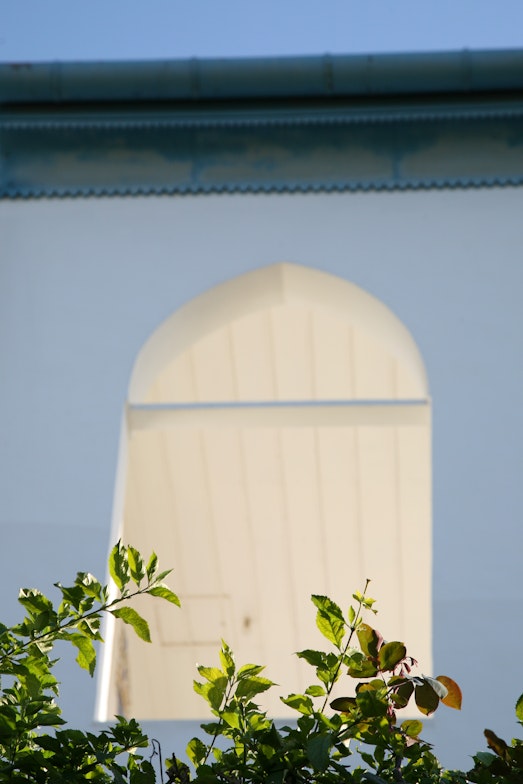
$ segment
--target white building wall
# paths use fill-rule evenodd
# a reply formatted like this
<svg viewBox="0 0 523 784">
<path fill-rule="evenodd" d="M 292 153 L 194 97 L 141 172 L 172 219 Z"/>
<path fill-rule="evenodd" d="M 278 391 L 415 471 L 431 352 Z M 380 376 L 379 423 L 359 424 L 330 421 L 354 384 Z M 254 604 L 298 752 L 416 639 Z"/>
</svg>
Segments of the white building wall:
<svg viewBox="0 0 523 784">
<path fill-rule="evenodd" d="M 486 725 L 507 736 L 516 732 L 512 704 L 523 689 L 518 656 L 506 657 L 497 638 L 517 652 L 523 644 L 522 518 L 523 418 L 523 338 L 522 191 L 509 189 L 318 195 L 252 195 L 2 202 L 0 206 L 0 486 L 3 566 L 0 575 L 3 620 L 15 620 L 17 587 L 32 584 L 47 592 L 57 578 L 65 582 L 80 568 L 103 574 L 109 538 L 122 409 L 134 359 L 148 336 L 177 307 L 213 285 L 254 268 L 280 261 L 292 261 L 340 275 L 382 300 L 402 320 L 417 341 L 426 364 L 434 407 L 434 652 L 436 672 L 457 678 L 465 694 L 462 714 L 442 708 L 425 732 L 447 764 L 467 767 L 470 755 L 483 746 L 482 730 Z M 73 667 L 73 655 L 67 651 L 63 695 L 64 714 L 74 725 L 91 722 L 96 689 L 86 674 Z M 155 733 L 172 742 L 172 731 L 155 727 Z"/>
</svg>

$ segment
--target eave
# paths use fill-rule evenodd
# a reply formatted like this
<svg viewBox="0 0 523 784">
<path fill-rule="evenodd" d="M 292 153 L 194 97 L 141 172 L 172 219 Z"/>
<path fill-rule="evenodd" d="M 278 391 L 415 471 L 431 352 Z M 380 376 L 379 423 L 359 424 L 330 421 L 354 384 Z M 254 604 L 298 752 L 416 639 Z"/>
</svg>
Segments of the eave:
<svg viewBox="0 0 523 784">
<path fill-rule="evenodd" d="M 32 197 L 184 193 L 360 190 L 518 185 L 523 182 L 523 50 L 494 52 L 458 52 L 429 54 L 157 62 L 39 64 L 0 66 L 0 197 Z"/>
</svg>

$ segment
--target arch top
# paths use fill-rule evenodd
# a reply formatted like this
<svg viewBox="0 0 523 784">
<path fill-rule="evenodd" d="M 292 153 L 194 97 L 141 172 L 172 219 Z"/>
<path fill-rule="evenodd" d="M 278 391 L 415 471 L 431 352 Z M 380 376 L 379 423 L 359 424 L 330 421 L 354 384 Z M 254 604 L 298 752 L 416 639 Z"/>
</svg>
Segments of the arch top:
<svg viewBox="0 0 523 784">
<path fill-rule="evenodd" d="M 375 365 L 393 362 L 397 372 L 409 377 L 409 397 L 428 399 L 429 393 L 426 372 L 420 352 L 412 336 L 405 326 L 385 304 L 353 283 L 332 274 L 293 263 L 280 262 L 248 272 L 207 290 L 172 313 L 151 335 L 138 354 L 130 380 L 128 399 L 132 405 L 150 401 L 150 388 L 166 368 L 181 358 L 193 347 L 204 344 L 209 337 L 235 324 L 244 332 L 243 327 L 257 317 L 271 319 L 273 345 L 286 344 L 291 363 L 299 350 L 295 351 L 287 344 L 295 342 L 297 350 L 303 339 L 303 334 L 310 331 L 309 324 L 311 317 L 323 327 L 314 335 L 312 353 L 329 353 L 329 348 L 338 341 L 338 332 L 349 330 L 354 349 L 354 334 L 359 339 L 355 351 L 365 365 Z M 386 397 L 371 385 L 369 394 L 359 394 L 356 387 L 342 397 Z M 288 315 L 282 320 L 282 312 Z"/>
</svg>

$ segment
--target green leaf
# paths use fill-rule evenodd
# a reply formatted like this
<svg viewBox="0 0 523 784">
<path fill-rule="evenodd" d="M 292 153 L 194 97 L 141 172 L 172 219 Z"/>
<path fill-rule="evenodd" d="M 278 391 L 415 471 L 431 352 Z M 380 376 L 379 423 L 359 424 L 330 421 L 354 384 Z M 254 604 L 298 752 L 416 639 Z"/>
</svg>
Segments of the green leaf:
<svg viewBox="0 0 523 784">
<path fill-rule="evenodd" d="M 493 762 L 497 759 L 497 756 L 489 752 L 478 752 L 473 758 L 475 762 L 479 762 L 479 763 L 487 768 L 491 766 Z"/>
<path fill-rule="evenodd" d="M 302 694 L 292 694 L 285 698 L 280 697 L 281 701 L 285 704 L 305 715 L 311 715 L 313 712 L 313 705 L 312 701 L 309 697 Z"/>
<path fill-rule="evenodd" d="M 207 753 L 207 748 L 205 744 L 198 738 L 193 738 L 188 744 L 186 748 L 186 752 L 189 759 L 196 769 L 205 758 Z"/>
<path fill-rule="evenodd" d="M 220 716 L 225 723 L 229 726 L 235 729 L 240 729 L 240 715 L 235 711 L 224 711 L 220 713 Z"/>
<path fill-rule="evenodd" d="M 330 704 L 330 707 L 337 711 L 344 712 L 348 712 L 353 709 L 356 705 L 356 699 L 353 697 L 342 697 L 334 699 Z"/>
<path fill-rule="evenodd" d="M 219 711 L 222 704 L 227 683 L 225 678 L 225 684 L 223 685 L 217 681 L 213 683 L 209 682 L 205 683 L 200 683 L 196 681 L 193 681 L 193 685 L 194 691 L 206 700 L 213 710 Z"/>
<path fill-rule="evenodd" d="M 391 671 L 406 657 L 406 646 L 402 643 L 397 641 L 393 641 L 383 645 L 379 650 L 378 655 L 378 659 L 380 670 L 385 671 Z"/>
<path fill-rule="evenodd" d="M 377 689 L 370 684 L 362 684 L 357 693 L 356 702 L 364 717 L 371 718 L 385 716 L 388 710 L 388 702 L 385 694 L 379 693 Z"/>
<path fill-rule="evenodd" d="M 523 722 L 523 694 L 522 694 L 517 701 L 515 708 L 516 716 L 519 722 Z"/>
<path fill-rule="evenodd" d="M 161 572 L 154 577 L 154 583 L 157 584 L 162 582 L 168 575 L 172 573 L 173 569 L 169 569 Z"/>
<path fill-rule="evenodd" d="M 126 551 L 119 541 L 112 549 L 109 558 L 109 572 L 117 587 L 121 592 L 129 581 L 129 568 Z"/>
<path fill-rule="evenodd" d="M 266 668 L 263 666 L 252 664 L 245 664 L 238 670 L 237 677 L 240 680 L 248 676 L 256 676 Z"/>
<path fill-rule="evenodd" d="M 235 670 L 235 664 L 233 654 L 230 648 L 226 642 L 223 639 L 221 642 L 221 649 L 219 655 L 222 666 L 228 677 L 234 676 Z"/>
<path fill-rule="evenodd" d="M 22 588 L 19 592 L 18 600 L 33 617 L 43 612 L 53 613 L 53 606 L 50 600 L 39 591 L 36 589 Z"/>
<path fill-rule="evenodd" d="M 329 764 L 330 758 L 330 754 L 329 754 L 332 742 L 332 738 L 330 734 L 321 734 L 310 737 L 307 741 L 306 748 L 308 758 L 315 770 L 320 771 L 325 771 Z"/>
<path fill-rule="evenodd" d="M 430 715 L 437 709 L 439 702 L 439 698 L 437 694 L 430 684 L 425 681 L 421 684 L 417 684 L 414 689 L 416 705 L 421 712 L 425 715 Z"/>
<path fill-rule="evenodd" d="M 78 655 L 76 660 L 80 667 L 88 671 L 92 678 L 96 665 L 96 652 L 92 640 L 89 638 L 79 634 L 71 634 L 68 639 L 78 649 Z"/>
<path fill-rule="evenodd" d="M 423 728 L 423 723 L 418 720 L 406 720 L 401 724 L 401 728 L 406 735 L 412 738 L 417 738 L 422 730 Z"/>
<path fill-rule="evenodd" d="M 344 623 L 344 616 L 339 606 L 328 597 L 323 595 L 312 595 L 311 600 L 318 610 L 339 620 Z"/>
<path fill-rule="evenodd" d="M 362 650 L 365 655 L 373 658 L 377 658 L 379 650 L 383 642 L 383 639 L 380 633 L 375 630 L 367 624 L 361 624 L 358 628 L 356 633 Z"/>
<path fill-rule="evenodd" d="M 227 682 L 227 678 L 223 671 L 217 668 L 211 667 L 206 667 L 201 665 L 197 668 L 199 674 L 211 683 L 217 683 L 220 687 L 225 686 Z"/>
<path fill-rule="evenodd" d="M 242 680 L 238 683 L 235 694 L 236 698 L 243 698 L 249 700 L 253 698 L 256 695 L 267 690 L 274 684 L 271 680 L 257 676 L 249 677 Z"/>
<path fill-rule="evenodd" d="M 322 686 L 316 685 L 311 685 L 306 689 L 305 694 L 309 695 L 313 697 L 318 697 L 325 696 L 326 692 Z"/>
<path fill-rule="evenodd" d="M 319 651 L 307 649 L 296 653 L 297 657 L 305 660 L 311 665 L 315 667 L 324 666 L 325 664 L 326 653 Z"/>
<path fill-rule="evenodd" d="M 179 607 L 181 606 L 180 600 L 178 596 L 170 589 L 162 583 L 156 584 L 152 587 L 147 589 L 148 594 L 162 598 L 174 604 Z"/>
<path fill-rule="evenodd" d="M 152 580 L 158 564 L 158 558 L 155 552 L 152 552 L 146 567 L 147 576 L 150 582 Z"/>
<path fill-rule="evenodd" d="M 59 582 L 53 584 L 61 591 L 64 601 L 68 604 L 73 606 L 78 611 L 81 603 L 85 596 L 86 591 L 83 585 L 76 585 L 69 587 L 64 586 Z"/>
<path fill-rule="evenodd" d="M 342 611 L 338 605 L 327 597 L 322 595 L 312 595 L 311 600 L 318 610 L 316 617 L 316 624 L 321 633 L 331 642 L 340 648 L 345 632 L 345 622 Z"/>
<path fill-rule="evenodd" d="M 145 576 L 145 568 L 143 560 L 138 550 L 129 545 L 127 549 L 127 555 L 131 576 L 134 582 L 138 585 Z"/>
<path fill-rule="evenodd" d="M 436 680 L 442 684 L 448 693 L 444 696 L 439 695 L 444 705 L 459 710 L 461 709 L 462 701 L 462 693 L 460 688 L 454 680 L 446 676 L 437 676 Z"/>
<path fill-rule="evenodd" d="M 100 583 L 92 574 L 83 572 L 78 572 L 75 581 L 75 586 L 82 588 L 85 594 L 100 601 L 103 601 L 103 589 Z"/>
<path fill-rule="evenodd" d="M 343 621 L 339 621 L 336 617 L 324 613 L 320 610 L 318 610 L 316 618 L 316 625 L 325 638 L 340 648 L 345 632 L 345 625 Z"/>
<path fill-rule="evenodd" d="M 147 642 L 151 642 L 149 627 L 147 622 L 135 609 L 128 607 L 123 607 L 109 611 L 113 614 L 113 615 L 132 627 L 137 635 L 143 640 Z"/>
<path fill-rule="evenodd" d="M 368 678 L 373 677 L 378 674 L 378 669 L 375 663 L 370 659 L 364 658 L 360 660 L 353 659 L 348 668 L 348 673 L 350 677 L 357 678 Z"/>
</svg>

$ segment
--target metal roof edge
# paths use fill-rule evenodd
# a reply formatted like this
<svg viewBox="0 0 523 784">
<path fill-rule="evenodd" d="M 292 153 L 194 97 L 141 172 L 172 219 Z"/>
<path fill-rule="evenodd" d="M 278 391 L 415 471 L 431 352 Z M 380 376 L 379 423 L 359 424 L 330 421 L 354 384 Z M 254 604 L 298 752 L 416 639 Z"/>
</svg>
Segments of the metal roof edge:
<svg viewBox="0 0 523 784">
<path fill-rule="evenodd" d="M 89 103 L 94 102 L 125 102 L 271 99 L 352 96 L 383 96 L 446 93 L 466 94 L 483 92 L 523 90 L 523 49 L 491 50 L 463 50 L 458 51 L 396 54 L 302 56 L 298 57 L 170 60 L 160 61 L 20 63 L 0 65 L 0 105 Z"/>
</svg>

